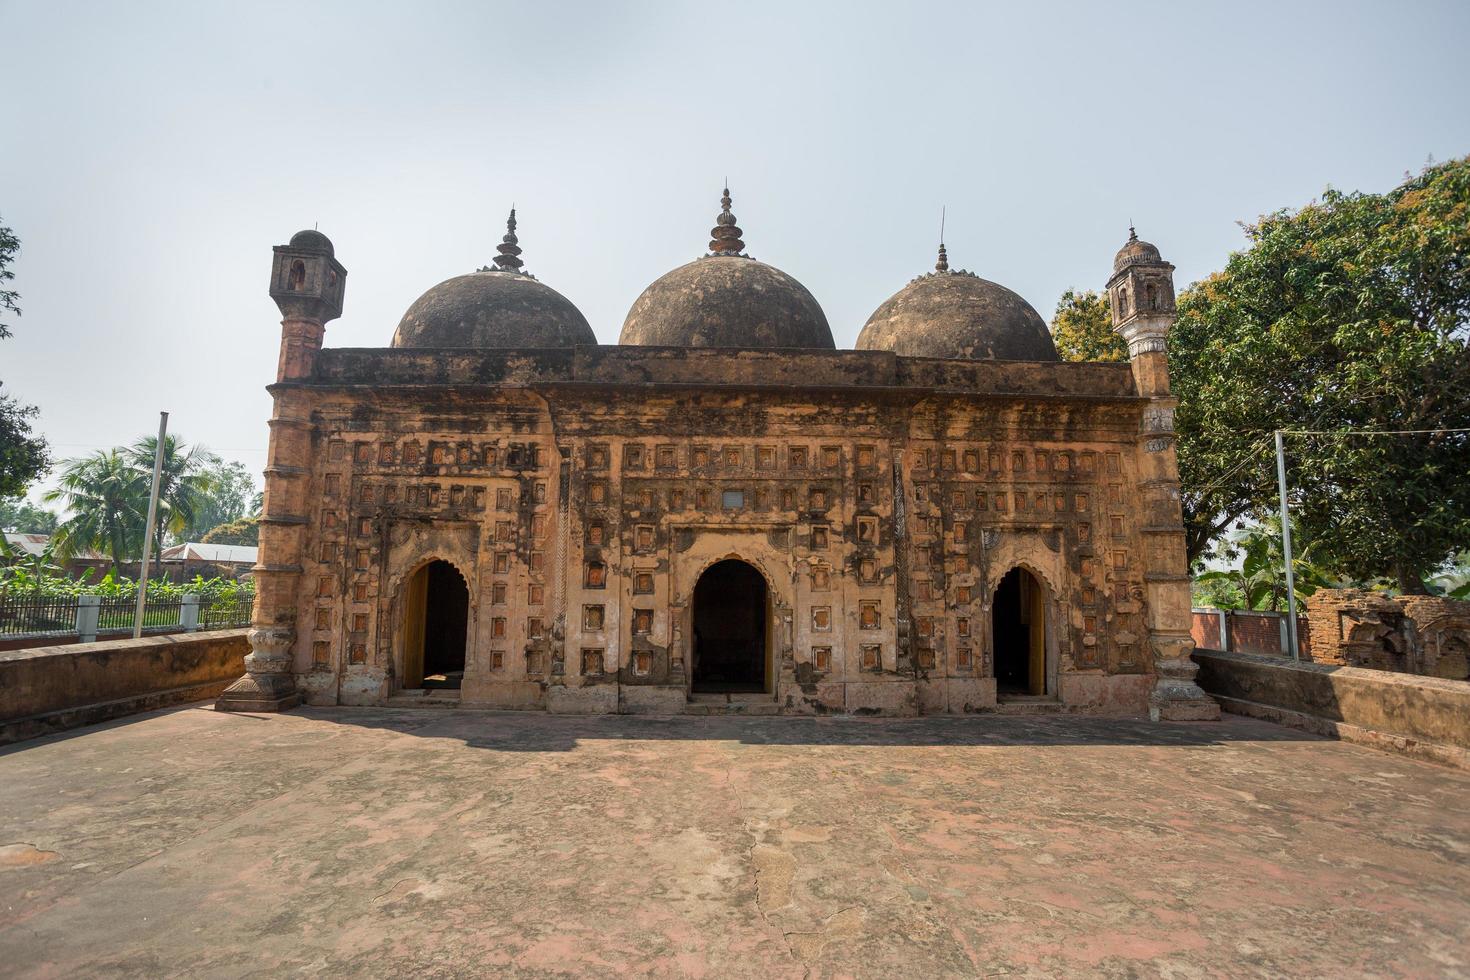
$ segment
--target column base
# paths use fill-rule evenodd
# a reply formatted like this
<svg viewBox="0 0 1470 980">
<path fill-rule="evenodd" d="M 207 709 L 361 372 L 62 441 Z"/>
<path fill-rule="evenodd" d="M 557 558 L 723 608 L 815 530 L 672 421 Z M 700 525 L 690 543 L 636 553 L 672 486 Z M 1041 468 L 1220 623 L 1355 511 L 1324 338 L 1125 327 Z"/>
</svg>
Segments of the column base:
<svg viewBox="0 0 1470 980">
<path fill-rule="evenodd" d="M 1152 638 L 1156 657 L 1156 679 L 1149 697 L 1149 713 L 1152 721 L 1218 721 L 1220 717 L 1220 705 L 1198 686 L 1194 680 L 1199 668 L 1189 656 L 1194 644 L 1188 635 L 1157 634 Z"/>
<path fill-rule="evenodd" d="M 1221 711 L 1219 704 L 1206 694 L 1199 698 L 1158 700 L 1150 698 L 1150 720 L 1157 721 L 1220 721 Z"/>
<path fill-rule="evenodd" d="M 1169 676 L 1161 672 L 1149 697 L 1149 710 L 1151 721 L 1219 721 L 1221 712 L 1219 704 L 1190 679 Z"/>
<path fill-rule="evenodd" d="M 281 712 L 297 707 L 302 703 L 300 692 L 296 689 L 293 678 L 289 675 L 275 674 L 259 675 L 247 674 L 224 691 L 215 702 L 215 710 L 235 712 Z"/>
</svg>

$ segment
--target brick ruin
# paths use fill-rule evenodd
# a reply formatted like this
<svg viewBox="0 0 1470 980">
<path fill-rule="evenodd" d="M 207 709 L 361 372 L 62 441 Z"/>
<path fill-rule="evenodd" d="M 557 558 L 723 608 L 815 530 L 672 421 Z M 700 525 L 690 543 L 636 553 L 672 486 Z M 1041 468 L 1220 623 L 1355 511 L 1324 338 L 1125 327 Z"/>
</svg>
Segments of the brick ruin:
<svg viewBox="0 0 1470 980">
<path fill-rule="evenodd" d="M 584 712 L 702 712 L 720 706 L 794 713 L 983 712 L 1011 700 L 1170 719 L 1217 718 L 1218 708 L 1192 681 L 1189 593 L 1164 343 L 1174 316 L 1172 267 L 1134 236 L 1119 253 L 1109 287 L 1118 331 L 1130 342 L 1130 364 L 1059 362 L 1040 317 L 1015 293 L 941 263 L 882 306 L 855 350 L 835 350 L 822 310 L 798 282 L 744 255 L 726 197 L 709 255 L 660 278 L 635 305 L 619 345 L 599 345 L 572 304 L 522 271 L 513 219 L 496 266 L 436 286 L 408 311 L 390 348 L 322 349 L 325 324 L 340 315 L 346 275 L 325 235 L 304 231 L 276 250 L 271 292 L 285 315 L 274 399 L 249 673 L 219 699 L 222 710 L 274 710 L 306 704 L 400 704 L 422 694 L 476 705 Z"/>
<path fill-rule="evenodd" d="M 1431 596 L 1393 596 L 1362 589 L 1318 589 L 1306 602 L 1311 634 L 1310 658 L 1316 662 L 1400 672 L 1458 680 L 1470 680 L 1470 602 Z"/>
</svg>

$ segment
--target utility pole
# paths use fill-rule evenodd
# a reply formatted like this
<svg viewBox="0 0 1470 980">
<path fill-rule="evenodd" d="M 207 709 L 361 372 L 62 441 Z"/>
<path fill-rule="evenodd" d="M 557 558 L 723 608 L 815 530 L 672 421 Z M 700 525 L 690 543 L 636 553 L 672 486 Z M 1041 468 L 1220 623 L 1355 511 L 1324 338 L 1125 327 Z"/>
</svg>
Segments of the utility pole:
<svg viewBox="0 0 1470 980">
<path fill-rule="evenodd" d="M 1294 661 L 1299 660 L 1298 626 L 1294 586 L 1294 574 L 1291 535 L 1288 510 L 1286 476 L 1283 445 L 1283 431 L 1278 429 L 1274 432 L 1280 505 L 1280 514 L 1288 606 L 1287 636 L 1290 655 Z"/>
<path fill-rule="evenodd" d="M 168 420 L 168 412 L 161 412 L 152 479 L 149 505 L 147 515 L 133 632 L 133 639 L 140 638 L 142 634 L 148 575 L 148 568 L 155 525 L 161 472 Z"/>
</svg>

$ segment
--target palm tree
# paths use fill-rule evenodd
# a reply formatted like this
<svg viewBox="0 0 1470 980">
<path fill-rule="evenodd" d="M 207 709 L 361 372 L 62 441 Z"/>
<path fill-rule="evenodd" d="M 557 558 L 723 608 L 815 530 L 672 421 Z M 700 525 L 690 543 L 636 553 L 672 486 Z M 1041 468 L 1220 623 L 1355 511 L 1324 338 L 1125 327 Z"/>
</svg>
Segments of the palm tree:
<svg viewBox="0 0 1470 980">
<path fill-rule="evenodd" d="M 201 445 L 186 446 L 172 434 L 165 437 L 159 484 L 159 502 L 152 549 L 156 562 L 160 562 L 164 533 L 179 534 L 193 523 L 198 513 L 206 506 L 215 481 L 209 473 L 210 468 L 220 465 L 220 459 Z M 125 451 L 132 465 L 142 473 L 145 487 L 143 504 L 146 523 L 146 508 L 158 439 L 155 434 L 140 439 Z"/>
<path fill-rule="evenodd" d="M 71 516 L 57 528 L 62 555 L 71 558 L 86 550 L 106 551 L 112 559 L 114 576 L 120 575 L 121 562 L 139 551 L 144 533 L 148 495 L 148 478 L 140 475 L 130 459 L 120 449 L 108 449 L 65 463 L 56 489 L 44 495 L 48 502 L 63 501 Z"/>
</svg>

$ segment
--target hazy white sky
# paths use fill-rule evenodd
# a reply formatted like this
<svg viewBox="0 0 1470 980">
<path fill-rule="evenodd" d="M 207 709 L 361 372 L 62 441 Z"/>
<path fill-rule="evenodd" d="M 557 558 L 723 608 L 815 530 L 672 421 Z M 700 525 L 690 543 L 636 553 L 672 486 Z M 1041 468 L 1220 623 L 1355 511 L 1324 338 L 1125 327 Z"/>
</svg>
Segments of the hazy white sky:
<svg viewBox="0 0 1470 980">
<path fill-rule="evenodd" d="M 514 200 L 528 269 L 579 305 L 604 343 L 615 343 L 627 308 L 652 279 L 704 252 L 726 174 L 750 253 L 797 276 L 823 304 L 839 346 L 850 346 L 870 311 L 932 262 L 940 207 L 947 204 L 950 263 L 1013 287 L 1048 317 L 1064 288 L 1102 286 L 1130 220 L 1176 264 L 1181 286 L 1217 268 L 1242 241 L 1236 221 L 1312 199 L 1325 186 L 1382 191 L 1426 162 L 1470 153 L 1470 2 L 835 4 L 449 3 L 76 3 L 0 1 L 0 49 L 7 89 L 0 106 L 0 216 L 23 240 L 16 280 L 25 313 L 0 349 L 4 390 L 42 408 L 40 427 L 62 458 L 154 431 L 159 409 L 171 411 L 173 431 L 260 470 L 280 319 L 266 292 L 272 247 L 318 222 L 349 271 L 344 318 L 328 325 L 328 346 L 386 346 L 404 309 L 433 283 L 488 263 Z"/>
</svg>

